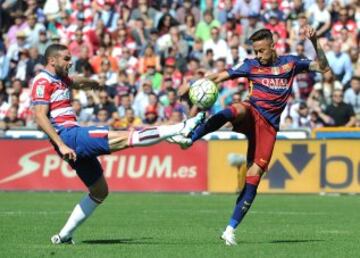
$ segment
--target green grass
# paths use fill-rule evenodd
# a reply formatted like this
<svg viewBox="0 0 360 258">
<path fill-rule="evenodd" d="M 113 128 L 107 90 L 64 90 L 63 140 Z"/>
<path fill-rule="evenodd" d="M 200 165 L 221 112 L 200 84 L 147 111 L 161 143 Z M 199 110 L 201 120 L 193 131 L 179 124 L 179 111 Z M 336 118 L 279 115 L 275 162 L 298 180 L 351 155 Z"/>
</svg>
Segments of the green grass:
<svg viewBox="0 0 360 258">
<path fill-rule="evenodd" d="M 50 236 L 60 229 L 75 204 L 83 194 L 79 193 L 34 193 L 26 192 L 20 193 L 0 192 L 0 257 L 164 257 L 359 257 L 360 249 L 360 196 L 332 196 L 260 195 L 237 232 L 239 246 L 227 247 L 219 240 L 219 236 L 227 221 L 236 198 L 234 195 L 147 194 L 113 193 L 85 224 L 80 227 L 75 236 L 76 246 L 52 246 L 49 241 Z"/>
</svg>

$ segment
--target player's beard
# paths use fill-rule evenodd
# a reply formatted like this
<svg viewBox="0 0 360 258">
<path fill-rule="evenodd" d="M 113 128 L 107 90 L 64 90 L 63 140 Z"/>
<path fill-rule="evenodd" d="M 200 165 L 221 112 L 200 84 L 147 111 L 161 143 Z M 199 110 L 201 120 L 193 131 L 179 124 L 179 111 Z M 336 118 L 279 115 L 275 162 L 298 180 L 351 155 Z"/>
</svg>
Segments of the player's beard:
<svg viewBox="0 0 360 258">
<path fill-rule="evenodd" d="M 55 67 L 55 71 L 56 75 L 60 76 L 58 77 L 64 78 L 68 76 L 68 69 L 64 67 L 57 65 Z"/>
</svg>

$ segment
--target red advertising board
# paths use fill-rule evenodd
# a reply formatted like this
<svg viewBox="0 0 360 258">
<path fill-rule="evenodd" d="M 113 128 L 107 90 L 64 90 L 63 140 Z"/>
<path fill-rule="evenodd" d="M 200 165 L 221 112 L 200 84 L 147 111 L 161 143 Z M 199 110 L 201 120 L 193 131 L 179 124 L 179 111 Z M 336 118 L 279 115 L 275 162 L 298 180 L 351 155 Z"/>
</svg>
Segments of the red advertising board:
<svg viewBox="0 0 360 258">
<path fill-rule="evenodd" d="M 111 191 L 207 191 L 207 142 L 198 142 L 186 151 L 181 150 L 179 146 L 166 143 L 140 148 L 131 148 L 108 155 L 99 157 L 101 163 Z M 49 142 L 45 140 L 0 140 L 0 190 L 84 190 L 85 187 L 76 174 L 55 152 Z"/>
</svg>

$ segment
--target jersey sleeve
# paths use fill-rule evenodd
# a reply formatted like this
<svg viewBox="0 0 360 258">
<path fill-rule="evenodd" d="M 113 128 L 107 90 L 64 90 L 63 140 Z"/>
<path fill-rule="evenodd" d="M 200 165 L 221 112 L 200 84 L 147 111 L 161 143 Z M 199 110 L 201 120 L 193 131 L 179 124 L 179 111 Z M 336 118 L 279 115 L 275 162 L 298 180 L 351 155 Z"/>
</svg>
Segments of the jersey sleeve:
<svg viewBox="0 0 360 258">
<path fill-rule="evenodd" d="M 295 74 L 303 73 L 305 72 L 309 72 L 309 67 L 312 60 L 306 58 L 302 58 L 298 56 L 291 56 L 291 61 L 295 62 Z"/>
<path fill-rule="evenodd" d="M 37 105 L 41 104 L 45 105 L 50 103 L 50 101 L 51 95 L 54 89 L 54 88 L 48 80 L 44 78 L 40 78 L 40 79 L 34 81 L 33 84 L 31 94 L 32 105 Z"/>
<path fill-rule="evenodd" d="M 237 78 L 240 77 L 245 77 L 249 75 L 250 71 L 250 66 L 249 61 L 250 60 L 246 59 L 240 62 L 236 65 L 228 69 L 227 71 L 231 79 Z"/>
</svg>

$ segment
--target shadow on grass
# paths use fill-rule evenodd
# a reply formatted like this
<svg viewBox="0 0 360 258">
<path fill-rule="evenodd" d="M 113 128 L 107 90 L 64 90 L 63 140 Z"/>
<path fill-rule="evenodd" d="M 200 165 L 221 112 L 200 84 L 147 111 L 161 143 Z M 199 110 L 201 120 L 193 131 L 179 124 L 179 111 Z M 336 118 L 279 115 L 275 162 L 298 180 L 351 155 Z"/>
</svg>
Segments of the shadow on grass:
<svg viewBox="0 0 360 258">
<path fill-rule="evenodd" d="M 158 244 L 157 242 L 151 241 L 154 238 L 140 238 L 136 239 L 132 238 L 128 238 L 124 239 L 103 239 L 85 240 L 81 242 L 85 244 L 101 245 L 105 245 L 110 244 L 108 245 L 121 244 Z"/>
<path fill-rule="evenodd" d="M 309 240 L 274 240 L 269 242 L 269 243 L 274 244 L 290 244 L 305 243 L 322 242 L 324 242 L 324 240 L 315 239 L 311 239 Z"/>
<path fill-rule="evenodd" d="M 240 241 L 240 243 L 253 244 L 296 244 L 309 243 L 324 242 L 325 240 L 316 239 L 300 240 L 288 240 L 284 239 L 286 240 L 281 240 L 263 241 Z"/>
</svg>

